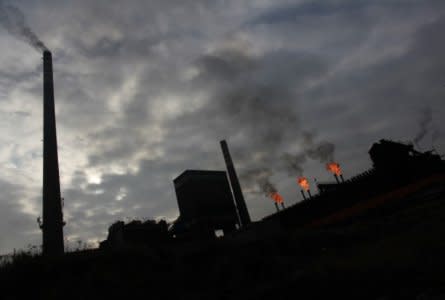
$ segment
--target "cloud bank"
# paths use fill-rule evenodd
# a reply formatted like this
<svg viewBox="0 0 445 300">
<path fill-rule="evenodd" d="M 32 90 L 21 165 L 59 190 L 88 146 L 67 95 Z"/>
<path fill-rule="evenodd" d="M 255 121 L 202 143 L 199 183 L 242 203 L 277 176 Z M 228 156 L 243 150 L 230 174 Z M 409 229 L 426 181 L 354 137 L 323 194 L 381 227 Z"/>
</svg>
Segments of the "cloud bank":
<svg viewBox="0 0 445 300">
<path fill-rule="evenodd" d="M 370 167 L 367 152 L 372 143 L 382 138 L 416 142 L 423 149 L 430 149 L 432 140 L 437 151 L 445 151 L 445 142 L 439 127 L 444 122 L 445 70 L 442 30 L 445 24 L 445 4 L 441 1 L 360 1 L 351 0 L 323 2 L 293 1 L 192 1 L 128 1 L 111 5 L 104 1 L 22 1 L 16 4 L 32 28 L 53 52 L 60 168 L 65 220 L 65 235 L 71 243 L 80 239 L 91 242 L 105 238 L 108 225 L 119 219 L 166 217 L 172 221 L 178 214 L 172 180 L 185 169 L 225 169 L 224 162 L 219 146 L 219 140 L 227 139 L 252 218 L 259 219 L 274 211 L 273 201 L 264 195 L 273 190 L 279 191 L 287 205 L 301 200 L 295 178 L 300 175 L 320 181 L 333 180 L 323 164 L 334 159 L 341 164 L 346 178 Z M 41 213 L 42 66 L 40 55 L 16 36 L 26 28 L 22 15 L 16 11 L 14 20 L 2 18 L 0 69 L 0 129 L 0 155 L 2 194 L 0 198 L 0 219 L 5 220 L 0 229 L 0 254 L 41 241 L 36 219 Z M 11 228 L 17 231 L 12 237 Z"/>
</svg>

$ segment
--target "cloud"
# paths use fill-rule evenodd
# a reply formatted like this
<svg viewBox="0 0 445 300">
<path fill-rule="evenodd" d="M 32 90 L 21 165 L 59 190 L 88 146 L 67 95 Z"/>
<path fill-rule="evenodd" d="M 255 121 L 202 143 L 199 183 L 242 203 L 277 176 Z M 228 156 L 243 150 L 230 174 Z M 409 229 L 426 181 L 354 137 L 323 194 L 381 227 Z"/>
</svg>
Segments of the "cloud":
<svg viewBox="0 0 445 300">
<path fill-rule="evenodd" d="M 40 231 L 37 225 L 36 218 L 29 213 L 25 213 L 26 207 L 26 198 L 29 197 L 20 185 L 12 184 L 3 180 L 0 180 L 0 187 L 2 191 L 0 198 L 0 253 L 10 252 L 14 248 L 19 249 L 23 249 L 29 244 L 39 245 L 38 241 Z"/>
<path fill-rule="evenodd" d="M 346 177 L 370 167 L 367 152 L 372 143 L 381 138 L 411 140 L 417 133 L 419 115 L 423 107 L 430 107 L 434 114 L 433 126 L 444 122 L 444 75 L 442 30 L 445 20 L 443 1 L 406 1 L 402 4 L 390 1 L 341 1 L 319 2 L 199 1 L 133 1 L 113 5 L 100 1 L 75 1 L 67 4 L 52 0 L 40 2 L 22 1 L 20 7 L 28 22 L 53 51 L 55 89 L 62 193 L 65 199 L 66 236 L 75 239 L 93 240 L 105 238 L 107 226 L 119 218 L 166 216 L 173 219 L 178 214 L 172 180 L 185 169 L 225 169 L 218 141 L 227 139 L 253 219 L 259 219 L 275 210 L 270 199 L 265 199 L 264 191 L 272 186 L 284 197 L 286 204 L 300 201 L 295 177 L 303 173 L 308 179 L 331 180 L 323 165 L 334 158 L 341 164 Z M 3 234 L 2 246 L 4 251 L 36 239 L 34 220 L 40 213 L 41 174 L 41 58 L 1 31 L 0 38 L 13 46 L 5 48 L 0 60 L 1 127 L 0 164 L 7 172 L 0 178 L 10 190 L 23 192 L 3 199 L 10 222 L 28 220 L 14 237 Z M 443 151 L 445 144 L 442 136 L 432 132 L 437 149 Z M 20 205 L 12 204 L 9 199 L 20 199 Z"/>
</svg>

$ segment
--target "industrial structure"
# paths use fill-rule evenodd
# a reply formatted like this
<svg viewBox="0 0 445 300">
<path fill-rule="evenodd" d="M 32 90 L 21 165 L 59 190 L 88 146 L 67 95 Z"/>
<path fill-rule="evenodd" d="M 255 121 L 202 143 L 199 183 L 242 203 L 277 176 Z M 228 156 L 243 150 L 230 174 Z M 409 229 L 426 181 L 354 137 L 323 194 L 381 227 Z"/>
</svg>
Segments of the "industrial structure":
<svg viewBox="0 0 445 300">
<path fill-rule="evenodd" d="M 282 197 L 277 193 L 271 195 L 276 204 L 277 212 L 264 218 L 260 221 L 243 223 L 238 203 L 238 213 L 230 188 L 226 171 L 187 170 L 173 180 L 180 214 L 170 227 L 165 223 L 132 221 L 128 225 L 118 221 L 110 227 L 107 240 L 101 243 L 101 248 L 119 248 L 128 246 L 181 245 L 182 241 L 210 240 L 216 237 L 216 230 L 222 230 L 225 234 L 230 233 L 229 241 L 252 241 L 276 236 L 284 232 L 317 227 L 334 228 L 343 224 L 366 222 L 378 222 L 396 212 L 422 205 L 427 201 L 432 204 L 442 202 L 445 191 L 445 162 L 439 155 L 429 151 L 421 153 L 415 150 L 412 145 L 385 140 L 373 144 L 369 152 L 374 165 L 371 169 L 346 180 L 342 178 L 328 183 L 317 183 L 319 193 L 307 197 L 303 193 L 303 200 L 291 206 L 284 206 Z M 226 145 L 223 140 L 221 144 L 229 171 L 233 165 Z M 299 177 L 300 185 L 309 193 L 309 185 L 305 183 L 306 177 Z M 242 230 L 235 230 L 242 225 Z M 281 202 L 282 209 L 277 208 Z"/>
<path fill-rule="evenodd" d="M 238 213 L 240 226 L 245 226 L 251 223 L 251 220 L 241 188 L 237 174 L 231 157 L 227 143 L 224 139 L 220 143 L 223 154 L 225 161 L 230 181 L 230 183 L 235 201 Z"/>
<path fill-rule="evenodd" d="M 62 202 L 60 190 L 57 142 L 54 96 L 52 58 L 51 52 L 46 49 L 43 53 L 43 134 L 43 223 L 39 221 L 43 234 L 43 243 L 42 247 L 43 255 L 52 256 L 60 255 L 64 253 L 63 227 L 64 225 L 62 209 Z"/>
<path fill-rule="evenodd" d="M 436 154 L 431 151 L 421 152 L 414 150 L 413 145 L 386 140 L 381 140 L 371 146 L 369 153 L 373 164 L 372 168 L 347 180 L 340 182 L 318 184 L 319 193 L 284 210 L 264 218 L 263 221 L 275 221 L 283 228 L 333 226 L 340 223 L 356 221 L 371 218 L 381 218 L 386 214 L 405 206 L 413 205 L 422 201 L 440 201 L 445 191 L 445 162 L 440 155 Z"/>
<path fill-rule="evenodd" d="M 158 222 L 151 220 L 147 220 L 143 222 L 139 220 L 134 220 L 126 224 L 122 221 L 118 221 L 109 226 L 107 239 L 100 243 L 100 249 L 121 249 L 127 247 L 144 247 L 168 243 L 171 239 L 171 236 L 168 232 L 168 225 L 166 221 L 162 220 Z"/>
<path fill-rule="evenodd" d="M 238 224 L 237 214 L 226 173 L 225 171 L 193 170 L 186 170 L 174 180 L 174 184 L 180 215 L 174 224 L 171 230 L 174 235 L 178 237 L 185 235 L 202 238 L 210 238 L 215 236 L 215 231 L 222 230 L 224 234 L 235 230 Z"/>
</svg>

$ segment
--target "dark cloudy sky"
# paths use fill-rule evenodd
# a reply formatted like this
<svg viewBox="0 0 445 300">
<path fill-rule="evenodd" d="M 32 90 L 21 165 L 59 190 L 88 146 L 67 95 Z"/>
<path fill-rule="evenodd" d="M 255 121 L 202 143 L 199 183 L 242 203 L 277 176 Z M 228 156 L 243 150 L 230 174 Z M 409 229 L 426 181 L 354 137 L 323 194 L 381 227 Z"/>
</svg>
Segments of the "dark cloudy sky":
<svg viewBox="0 0 445 300">
<path fill-rule="evenodd" d="M 92 243 L 105 238 L 108 226 L 117 219 L 164 217 L 172 221 L 178 214 L 172 179 L 186 169 L 225 169 L 219 145 L 221 138 L 228 140 L 252 218 L 257 220 L 274 211 L 273 203 L 261 191 L 261 183 L 270 182 L 282 194 L 287 204 L 297 203 L 301 197 L 294 177 L 304 173 L 311 182 L 331 180 L 332 176 L 325 171 L 324 162 L 331 159 L 339 161 L 347 177 L 372 167 L 367 152 L 372 143 L 382 138 L 416 142 L 424 151 L 434 146 L 441 153 L 445 152 L 444 122 L 445 118 L 445 2 L 441 0 L 331 1 L 265 0 L 248 1 L 230 0 L 209 1 L 159 0 L 95 1 L 18 0 L 10 2 L 0 0 L 0 8 L 11 3 L 24 13 L 27 23 L 53 53 L 61 183 L 64 198 L 65 236 L 71 246 L 79 239 Z M 41 213 L 42 158 L 42 56 L 0 20 L 0 254 L 31 244 L 39 245 L 42 237 L 35 220 Z"/>
</svg>

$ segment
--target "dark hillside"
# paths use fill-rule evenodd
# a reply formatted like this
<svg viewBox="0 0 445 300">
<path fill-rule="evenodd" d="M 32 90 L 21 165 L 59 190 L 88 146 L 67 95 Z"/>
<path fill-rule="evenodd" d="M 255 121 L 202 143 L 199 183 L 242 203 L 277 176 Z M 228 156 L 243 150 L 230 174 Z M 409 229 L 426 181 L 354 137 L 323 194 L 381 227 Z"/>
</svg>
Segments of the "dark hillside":
<svg viewBox="0 0 445 300">
<path fill-rule="evenodd" d="M 47 260 L 41 257 L 19 257 L 13 264 L 4 266 L 0 272 L 0 280 L 4 299 L 126 299 L 144 297 L 160 299 L 283 299 L 333 297 L 364 299 L 443 299 L 445 294 L 445 199 L 443 190 L 435 197 L 421 202 L 417 201 L 377 218 L 370 218 L 323 228 L 285 230 L 271 237 L 248 239 L 220 239 L 208 242 L 155 246 L 145 249 L 130 249 L 118 251 L 92 250 L 67 254 L 57 260 Z"/>
</svg>

